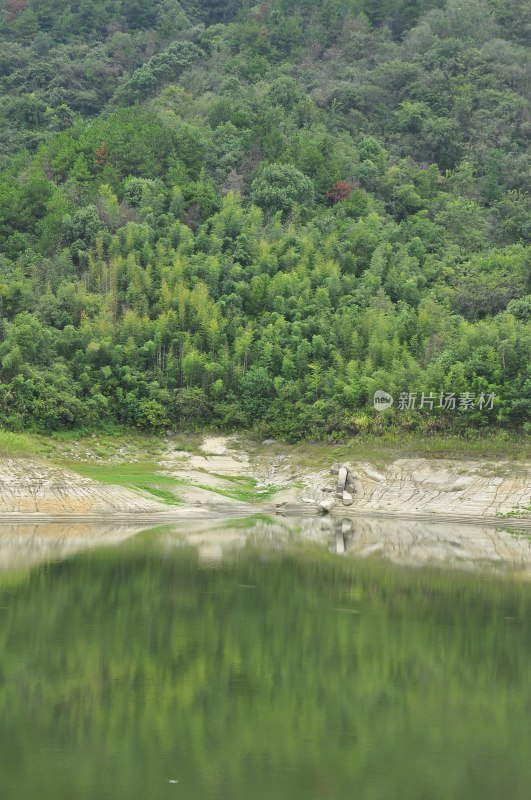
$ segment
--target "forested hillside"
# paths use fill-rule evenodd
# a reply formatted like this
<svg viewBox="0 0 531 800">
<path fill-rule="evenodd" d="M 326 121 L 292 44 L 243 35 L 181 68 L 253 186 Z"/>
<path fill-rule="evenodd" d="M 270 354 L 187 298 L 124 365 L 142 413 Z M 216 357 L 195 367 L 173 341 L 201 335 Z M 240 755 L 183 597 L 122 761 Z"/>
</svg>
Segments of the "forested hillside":
<svg viewBox="0 0 531 800">
<path fill-rule="evenodd" d="M 338 436 L 393 426 L 431 430 L 525 426 L 530 403 L 530 268 L 529 63 L 525 46 L 531 35 L 530 0 L 272 0 L 256 4 L 235 0 L 0 0 L 0 424 L 10 428 L 52 429 L 122 424 L 143 428 L 215 426 L 258 429 L 293 440 L 306 436 Z M 393 394 L 395 406 L 381 414 L 372 407 L 375 390 Z M 441 393 L 474 398 L 454 410 L 439 408 Z M 400 393 L 417 394 L 416 409 L 400 410 Z M 417 409 L 423 392 L 437 401 Z"/>
</svg>

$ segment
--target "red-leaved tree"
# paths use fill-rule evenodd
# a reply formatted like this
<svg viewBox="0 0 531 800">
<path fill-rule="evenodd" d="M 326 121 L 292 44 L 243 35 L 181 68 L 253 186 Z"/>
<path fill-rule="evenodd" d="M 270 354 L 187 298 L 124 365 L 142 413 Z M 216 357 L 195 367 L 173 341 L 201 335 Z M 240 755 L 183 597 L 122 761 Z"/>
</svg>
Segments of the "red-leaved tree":
<svg viewBox="0 0 531 800">
<path fill-rule="evenodd" d="M 6 7 L 7 16 L 7 20 L 10 24 L 15 21 L 19 14 L 29 6 L 29 0 L 7 0 Z"/>
<path fill-rule="evenodd" d="M 102 143 L 100 147 L 96 151 L 96 159 L 99 165 L 103 165 L 108 157 L 108 154 L 105 143 Z"/>
<path fill-rule="evenodd" d="M 355 186 L 350 181 L 339 180 L 327 194 L 327 197 L 333 205 L 349 197 Z"/>
</svg>

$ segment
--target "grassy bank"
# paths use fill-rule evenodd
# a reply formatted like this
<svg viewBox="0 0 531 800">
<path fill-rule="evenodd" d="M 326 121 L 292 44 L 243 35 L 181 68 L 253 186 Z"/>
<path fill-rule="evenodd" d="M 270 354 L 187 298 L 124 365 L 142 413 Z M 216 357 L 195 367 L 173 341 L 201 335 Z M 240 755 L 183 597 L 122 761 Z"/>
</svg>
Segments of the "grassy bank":
<svg viewBox="0 0 531 800">
<path fill-rule="evenodd" d="M 36 436 L 22 433 L 15 433 L 0 429 L 0 455 L 16 457 L 25 456 L 29 456 L 41 454 L 41 446 Z"/>
<path fill-rule="evenodd" d="M 59 464 L 72 467 L 97 480 L 131 486 L 134 482 L 151 483 L 155 475 L 159 484 L 163 476 L 157 474 L 158 466 L 170 447 L 174 455 L 199 453 L 204 434 L 177 433 L 171 436 L 141 433 L 128 430 L 118 430 L 98 434 L 72 431 L 46 436 L 38 434 L 9 432 L 0 429 L 0 457 L 46 457 Z M 383 465 L 397 458 L 413 458 L 527 461 L 531 456 L 531 437 L 496 431 L 471 438 L 452 435 L 430 435 L 415 433 L 406 434 L 394 432 L 378 436 L 365 434 L 353 438 L 343 443 L 307 442 L 288 444 L 278 441 L 269 445 L 262 445 L 252 433 L 239 433 L 235 446 L 246 450 L 256 456 L 275 453 L 296 456 L 298 464 L 325 468 L 333 461 L 364 460 Z"/>
<path fill-rule="evenodd" d="M 411 433 L 407 434 L 397 431 L 379 435 L 365 434 L 351 438 L 343 443 L 305 442 L 294 444 L 285 444 L 280 441 L 264 447 L 269 452 L 278 447 L 300 453 L 302 457 L 307 453 L 313 457 L 322 452 L 326 457 L 355 450 L 359 457 L 405 458 L 409 457 L 438 458 L 490 458 L 520 460 L 529 458 L 531 451 L 531 437 L 521 434 L 514 434 L 504 431 L 487 432 L 471 436 Z M 14 433 L 0 429 L 0 456 L 49 456 L 55 459 L 66 460 L 70 456 L 76 459 L 118 459 L 125 454 L 146 462 L 156 459 L 166 450 L 169 440 L 174 450 L 198 454 L 201 442 L 207 433 L 217 433 L 206 430 L 200 433 L 179 432 L 169 437 L 163 434 L 142 433 L 128 429 L 117 429 L 101 433 L 81 431 L 68 431 L 46 435 L 31 433 Z M 238 434 L 239 440 L 258 452 L 262 447 L 252 432 Z"/>
<path fill-rule="evenodd" d="M 416 434 L 403 435 L 399 434 L 388 434 L 380 436 L 360 436 L 341 444 L 326 444 L 321 442 L 290 445 L 278 442 L 271 445 L 256 445 L 252 452 L 257 456 L 272 452 L 293 456 L 300 466 L 324 469 L 334 461 L 347 461 L 366 460 L 376 465 L 384 466 L 394 460 L 401 458 L 415 458 L 498 461 L 527 461 L 531 455 L 530 437 L 519 437 L 497 432 L 473 439 L 467 439 L 456 436 L 431 436 Z"/>
<path fill-rule="evenodd" d="M 59 463 L 70 461 L 105 462 L 123 462 L 134 458 L 137 462 L 148 463 L 158 460 L 168 447 L 168 437 L 162 434 L 153 434 L 143 433 L 128 429 L 118 429 L 96 433 L 78 430 L 52 433 L 48 435 L 33 433 L 15 433 L 0 429 L 0 457 L 19 457 L 28 456 L 49 458 Z M 198 452 L 202 436 L 193 434 L 183 434 L 171 438 L 172 448 L 192 453 Z"/>
</svg>

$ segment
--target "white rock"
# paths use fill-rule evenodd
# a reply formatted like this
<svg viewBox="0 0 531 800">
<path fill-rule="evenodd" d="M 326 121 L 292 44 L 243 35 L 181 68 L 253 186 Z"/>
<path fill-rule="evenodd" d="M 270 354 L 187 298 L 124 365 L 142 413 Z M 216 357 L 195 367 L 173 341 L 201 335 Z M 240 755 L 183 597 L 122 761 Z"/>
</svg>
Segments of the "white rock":
<svg viewBox="0 0 531 800">
<path fill-rule="evenodd" d="M 329 513 L 333 508 L 336 502 L 332 499 L 327 499 L 322 501 L 321 501 L 319 505 L 321 509 L 327 513 Z"/>
<path fill-rule="evenodd" d="M 353 496 L 350 492 L 344 491 L 342 497 L 343 504 L 348 506 L 352 505 L 354 500 Z"/>
<path fill-rule="evenodd" d="M 304 497 L 300 499 L 302 503 L 307 504 L 315 505 L 315 500 L 311 498 L 306 498 Z"/>
<path fill-rule="evenodd" d="M 348 471 L 345 467 L 341 467 L 338 474 L 337 491 L 340 492 L 344 491 L 348 475 Z"/>
<path fill-rule="evenodd" d="M 385 481 L 385 476 L 371 469 L 365 469 L 364 471 L 366 476 L 370 479 L 378 482 L 382 482 Z"/>
<path fill-rule="evenodd" d="M 330 472 L 332 475 L 336 475 L 338 474 L 341 467 L 342 466 L 338 463 L 336 463 L 330 468 Z"/>
</svg>

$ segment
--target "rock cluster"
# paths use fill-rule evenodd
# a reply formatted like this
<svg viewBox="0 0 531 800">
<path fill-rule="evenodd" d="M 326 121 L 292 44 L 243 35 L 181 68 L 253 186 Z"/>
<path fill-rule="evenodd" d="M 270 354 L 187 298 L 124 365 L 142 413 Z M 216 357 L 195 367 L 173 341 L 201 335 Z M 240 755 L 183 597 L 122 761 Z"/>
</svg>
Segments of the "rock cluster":
<svg viewBox="0 0 531 800">
<path fill-rule="evenodd" d="M 352 474 L 349 468 L 343 464 L 336 463 L 331 467 L 330 472 L 333 476 L 337 476 L 337 482 L 333 488 L 327 487 L 323 487 L 323 491 L 334 493 L 337 499 L 345 506 L 351 506 L 354 502 L 354 495 L 362 489 L 361 481 L 356 476 Z M 320 502 L 320 508 L 326 513 L 330 512 L 336 503 L 333 499 L 327 499 Z"/>
</svg>

